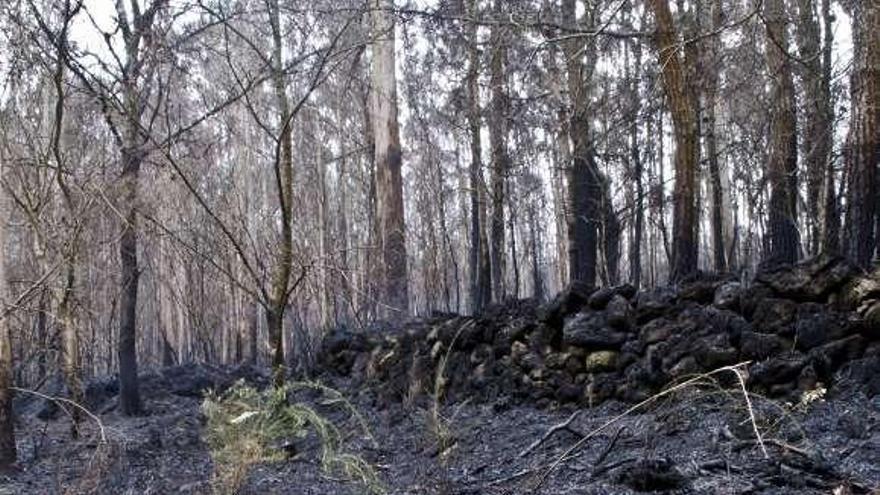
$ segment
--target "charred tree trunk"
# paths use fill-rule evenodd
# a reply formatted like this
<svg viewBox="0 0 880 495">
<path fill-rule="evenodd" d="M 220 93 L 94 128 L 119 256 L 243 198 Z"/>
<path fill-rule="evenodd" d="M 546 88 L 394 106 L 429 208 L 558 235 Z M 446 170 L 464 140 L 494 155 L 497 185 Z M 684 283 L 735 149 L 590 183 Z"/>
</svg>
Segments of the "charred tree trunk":
<svg viewBox="0 0 880 495">
<path fill-rule="evenodd" d="M 604 179 L 601 209 L 602 215 L 602 232 L 606 279 L 607 285 L 617 285 L 619 281 L 620 242 L 621 230 L 620 222 L 613 206 L 611 192 L 611 179 Z"/>
<path fill-rule="evenodd" d="M 258 345 L 259 337 L 258 333 L 259 329 L 259 304 L 255 301 L 249 301 L 247 313 L 249 340 L 249 350 L 248 357 L 251 365 L 259 365 L 259 349 Z"/>
<path fill-rule="evenodd" d="M 698 102 L 687 81 L 691 61 L 682 55 L 668 0 L 650 0 L 649 5 L 654 12 L 657 24 L 657 44 L 659 64 L 662 69 L 663 83 L 674 125 L 676 145 L 672 261 L 670 279 L 675 282 L 697 271 L 698 251 L 696 228 L 698 216 L 696 209 L 696 177 L 699 153 L 697 112 Z"/>
<path fill-rule="evenodd" d="M 709 177 L 712 197 L 711 206 L 711 220 L 712 248 L 714 267 L 716 272 L 722 273 L 728 270 L 725 250 L 723 205 L 724 201 L 718 150 L 717 120 L 716 113 L 716 101 L 718 94 L 720 63 L 720 41 L 717 36 L 712 36 L 710 43 L 710 58 L 708 62 L 705 91 L 706 147 Z M 721 28 L 723 15 L 721 2 L 713 2 L 711 9 L 712 29 L 717 30 Z"/>
<path fill-rule="evenodd" d="M 823 196 L 824 206 L 822 213 L 822 230 L 821 235 L 822 241 L 822 251 L 828 253 L 837 253 L 840 249 L 840 221 L 835 180 L 834 163 L 830 155 L 833 144 L 833 130 L 831 126 L 834 121 L 834 103 L 831 96 L 833 37 L 833 16 L 831 10 L 831 0 L 822 0 L 822 16 L 824 27 L 824 41 L 822 49 L 822 93 L 828 97 L 828 101 L 823 106 L 826 113 L 823 118 L 829 125 L 824 131 L 823 138 L 826 142 L 828 156 L 826 156 L 824 180 L 823 184 L 824 190 Z"/>
<path fill-rule="evenodd" d="M 563 42 L 563 51 L 567 65 L 567 83 L 569 95 L 569 132 L 572 145 L 572 161 L 568 169 L 568 226 L 569 278 L 571 282 L 578 281 L 592 286 L 596 284 L 599 212 L 601 189 L 599 173 L 595 160 L 588 111 L 592 69 L 585 70 L 584 57 L 591 65 L 595 59 L 592 39 L 584 42 L 584 38 L 575 37 Z M 563 18 L 568 20 L 576 28 L 576 0 L 563 0 L 562 7 Z"/>
<path fill-rule="evenodd" d="M 505 241 L 505 187 L 509 166 L 509 157 L 507 149 L 507 128 L 508 100 L 506 92 L 505 71 L 507 53 L 503 31 L 504 27 L 497 25 L 492 28 L 490 45 L 492 50 L 490 64 L 491 112 L 489 123 L 492 162 L 491 175 L 491 189 L 492 211 L 490 233 L 490 258 L 493 302 L 504 300 L 506 290 L 504 277 L 505 271 L 504 245 Z M 502 0 L 495 0 L 494 7 L 495 15 L 502 16 Z"/>
<path fill-rule="evenodd" d="M 283 330 L 284 310 L 280 310 L 276 305 L 271 308 L 266 308 L 266 319 L 269 337 L 272 347 L 272 358 L 273 380 L 275 386 L 280 387 L 284 385 L 285 378 L 284 334 Z"/>
<path fill-rule="evenodd" d="M 823 60 L 818 17 L 815 0 L 798 0 L 798 14 L 797 39 L 799 56 L 804 62 L 800 67 L 802 84 L 805 90 L 804 121 L 805 136 L 803 140 L 802 151 L 805 163 L 807 190 L 806 201 L 809 235 L 808 254 L 813 255 L 818 254 L 822 246 L 821 235 L 824 204 L 822 198 L 825 192 L 824 179 L 830 154 L 830 132 L 832 123 L 826 119 L 829 114 L 832 98 L 830 94 L 825 93 Z"/>
<path fill-rule="evenodd" d="M 121 72 L 121 90 L 122 136 L 118 139 L 122 171 L 120 177 L 123 221 L 119 244 L 121 283 L 118 353 L 120 390 L 119 395 L 120 409 L 124 415 L 135 415 L 141 413 L 141 402 L 138 383 L 138 365 L 136 352 L 138 291 L 140 271 L 138 259 L 139 232 L 137 223 L 141 165 L 147 155 L 146 145 L 148 141 L 144 128 L 143 118 L 147 105 L 145 98 L 149 91 L 143 87 L 144 79 L 154 77 L 146 66 L 151 51 L 156 49 L 155 39 L 150 33 L 157 14 L 166 4 L 168 0 L 155 0 L 146 11 L 141 12 L 137 2 L 131 2 L 131 22 L 122 1 L 116 3 L 117 22 L 124 41 L 126 60 Z"/>
<path fill-rule="evenodd" d="M 9 310 L 9 290 L 6 275 L 6 252 L 5 248 L 7 233 L 7 224 L 9 216 L 4 188 L 0 188 L 0 469 L 7 468 L 16 462 L 17 458 L 16 444 L 14 428 L 13 405 L 14 366 L 8 314 Z M 2 179 L 7 164 L 0 162 L 0 179 Z"/>
<path fill-rule="evenodd" d="M 487 256 L 486 240 L 483 228 L 486 216 L 482 190 L 482 152 L 478 79 L 480 66 L 476 23 L 468 23 L 468 71 L 466 80 L 468 104 L 468 125 L 470 136 L 470 151 L 471 159 L 469 173 L 470 223 L 469 261 L 470 301 L 471 311 L 475 314 L 480 312 L 491 297 L 491 272 L 484 269 L 489 267 Z M 468 4 L 468 15 L 475 18 L 477 11 L 477 0 L 470 0 Z"/>
<path fill-rule="evenodd" d="M 118 350 L 120 392 L 119 397 L 120 407 L 123 414 L 128 416 L 137 415 L 141 410 L 141 402 L 138 383 L 138 367 L 136 351 L 136 322 L 139 278 L 138 255 L 137 208 L 140 168 L 143 158 L 142 152 L 136 148 L 126 146 L 122 151 L 122 174 L 121 178 L 123 190 L 122 196 L 125 207 L 125 216 L 120 239 L 120 248 L 119 252 L 121 269 L 122 291 L 120 299 L 120 320 Z M 138 129 L 132 129 L 132 133 L 139 133 Z M 135 140 L 130 138 L 129 144 Z"/>
<path fill-rule="evenodd" d="M 851 85 L 852 91 L 852 114 L 847 146 L 848 168 L 851 174 L 849 192 L 849 207 L 847 221 L 850 257 L 862 268 L 870 267 L 877 249 L 876 217 L 877 213 L 877 168 L 880 163 L 880 5 L 876 2 L 854 2 L 852 13 L 855 51 Z"/>
<path fill-rule="evenodd" d="M 771 79 L 771 129 L 769 162 L 767 168 L 767 175 L 770 186 L 770 199 L 768 215 L 770 258 L 774 262 L 792 263 L 798 259 L 799 240 L 797 218 L 797 145 L 796 106 L 791 65 L 788 53 L 788 40 L 786 32 L 786 14 L 783 0 L 766 0 L 764 9 L 767 39 L 766 44 L 766 56 Z"/>
<path fill-rule="evenodd" d="M 382 313 L 388 316 L 401 317 L 408 313 L 407 257 L 405 239 L 405 224 L 401 170 L 401 150 L 399 134 L 395 64 L 395 40 L 393 14 L 393 0 L 372 0 L 373 39 L 373 62 L 372 73 L 373 105 L 372 110 L 376 168 L 377 212 L 383 267 L 383 286 L 381 292 L 383 307 Z"/>
<path fill-rule="evenodd" d="M 643 165 L 639 143 L 639 122 L 641 106 L 640 92 L 642 56 L 642 48 L 640 42 L 631 43 L 631 49 L 633 54 L 632 73 L 630 73 L 629 55 L 630 51 L 629 46 L 625 52 L 627 59 L 626 68 L 629 81 L 630 114 L 632 121 L 629 131 L 629 169 L 633 185 L 631 205 L 632 207 L 631 240 L 629 248 L 629 261 L 630 281 L 637 288 L 641 287 L 642 273 L 642 262 L 641 257 L 645 212 L 643 176 Z M 628 19 L 631 13 L 629 9 L 625 12 Z M 627 8 L 631 7 L 628 1 Z"/>
</svg>

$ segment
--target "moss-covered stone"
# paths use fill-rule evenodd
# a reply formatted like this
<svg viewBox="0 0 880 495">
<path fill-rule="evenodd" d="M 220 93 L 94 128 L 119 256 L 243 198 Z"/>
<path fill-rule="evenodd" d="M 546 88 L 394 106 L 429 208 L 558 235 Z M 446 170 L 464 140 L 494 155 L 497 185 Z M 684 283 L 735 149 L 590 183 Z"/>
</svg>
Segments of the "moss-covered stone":
<svg viewBox="0 0 880 495">
<path fill-rule="evenodd" d="M 598 351 L 588 354 L 585 360 L 585 371 L 592 373 L 616 370 L 619 354 L 617 351 L 609 351 Z"/>
</svg>

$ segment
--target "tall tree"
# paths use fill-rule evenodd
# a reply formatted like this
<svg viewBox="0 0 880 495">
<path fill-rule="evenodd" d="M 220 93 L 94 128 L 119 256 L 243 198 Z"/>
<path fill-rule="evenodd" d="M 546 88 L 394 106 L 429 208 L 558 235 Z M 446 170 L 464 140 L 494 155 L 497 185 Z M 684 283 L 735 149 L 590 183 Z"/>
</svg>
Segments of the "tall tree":
<svg viewBox="0 0 880 495">
<path fill-rule="evenodd" d="M 805 164 L 807 191 L 806 199 L 807 213 L 806 221 L 809 227 L 809 243 L 806 250 L 812 255 L 818 254 L 822 245 L 822 223 L 824 204 L 822 197 L 825 193 L 824 183 L 831 151 L 833 124 L 829 117 L 832 111 L 832 96 L 829 88 L 825 84 L 824 50 L 822 45 L 817 4 L 816 0 L 798 0 L 797 40 L 799 57 L 803 62 L 799 70 L 805 95 L 804 116 L 804 138 L 802 142 L 802 154 Z"/>
<path fill-rule="evenodd" d="M 569 95 L 569 135 L 572 146 L 572 163 L 568 165 L 568 228 L 569 280 L 595 285 L 596 279 L 599 215 L 602 190 L 591 133 L 589 106 L 595 50 L 594 40 L 583 36 L 570 36 L 562 42 L 567 72 L 567 87 Z M 563 0 L 561 14 L 570 30 L 578 30 L 576 0 Z M 584 16 L 588 20 L 592 12 L 588 9 Z"/>
<path fill-rule="evenodd" d="M 880 164 L 880 2 L 852 2 L 854 53 L 853 73 L 851 77 L 852 107 L 851 119 L 846 151 L 850 178 L 847 223 L 850 256 L 861 267 L 868 269 L 877 251 L 877 235 L 875 231 L 877 220 L 877 169 Z"/>
<path fill-rule="evenodd" d="M 59 291 L 58 318 L 62 343 L 63 373 L 71 400 L 80 404 L 83 400 L 83 391 L 81 375 L 80 341 L 73 314 L 74 294 L 76 275 L 76 264 L 81 234 L 81 229 L 77 222 L 77 201 L 68 183 L 68 173 L 62 149 L 62 135 L 65 124 L 66 97 L 65 90 L 65 69 L 68 56 L 68 38 L 71 21 L 82 7 L 82 0 L 73 5 L 69 0 L 65 0 L 62 9 L 62 26 L 54 36 L 56 58 L 53 79 L 55 94 L 54 119 L 51 137 L 51 151 L 54 161 L 55 169 L 54 178 L 62 198 L 63 207 L 62 222 L 66 232 L 66 242 L 63 251 L 63 285 Z M 78 424 L 81 414 L 77 407 L 71 412 L 73 437 L 78 437 Z"/>
<path fill-rule="evenodd" d="M 670 280 L 677 281 L 697 271 L 698 241 L 696 233 L 698 214 L 696 210 L 696 180 L 699 152 L 699 137 L 697 117 L 698 99 L 689 80 L 693 73 L 693 60 L 682 48 L 669 5 L 668 0 L 649 0 L 649 5 L 654 13 L 657 26 L 656 40 L 659 63 L 662 70 L 663 84 L 673 122 L 676 146 L 675 155 L 675 174 L 672 261 Z"/>
<path fill-rule="evenodd" d="M 284 62 L 280 4 L 277 0 L 268 3 L 272 38 L 271 72 L 277 113 L 280 126 L 276 143 L 273 164 L 275 178 L 281 216 L 281 225 L 279 242 L 266 309 L 267 326 L 273 351 L 274 381 L 277 387 L 283 384 L 285 372 L 284 341 L 283 323 L 288 300 L 293 258 L 293 219 L 293 189 L 292 124 L 293 116 L 287 91 Z"/>
<path fill-rule="evenodd" d="M 400 316 L 408 313 L 408 302 L 407 257 L 405 238 L 405 222 L 402 183 L 402 159 L 399 132 L 395 66 L 394 0 L 372 0 L 373 42 L 372 87 L 372 126 L 375 151 L 377 203 L 377 213 L 383 268 L 381 299 L 386 315 Z"/>
<path fill-rule="evenodd" d="M 823 139 L 827 148 L 825 152 L 829 154 L 826 158 L 823 185 L 824 190 L 823 194 L 824 206 L 822 210 L 821 227 L 821 251 L 832 253 L 839 251 L 840 223 L 835 176 L 834 163 L 830 156 L 833 144 L 834 102 L 831 89 L 832 73 L 832 55 L 834 40 L 833 28 L 834 18 L 831 9 L 831 0 L 822 0 L 822 15 L 824 38 L 822 49 L 822 94 L 828 97 L 828 101 L 822 106 L 826 113 L 823 118 L 827 125 L 823 134 Z"/>
<path fill-rule="evenodd" d="M 485 229 L 486 217 L 482 171 L 482 155 L 480 102 L 479 89 L 480 55 L 478 46 L 477 23 L 474 21 L 467 24 L 468 68 L 466 79 L 467 109 L 467 118 L 470 137 L 469 196 L 470 217 L 469 242 L 469 270 L 471 310 L 478 314 L 491 298 L 491 275 Z M 469 0 L 467 6 L 467 15 L 475 19 L 478 12 L 478 0 Z"/>
<path fill-rule="evenodd" d="M 138 260 L 138 209 L 141 167 L 148 153 L 149 136 L 146 130 L 150 125 L 146 119 L 149 106 L 147 100 L 152 91 L 156 76 L 153 71 L 156 60 L 155 53 L 159 41 L 152 31 L 158 14 L 168 0 L 154 0 L 143 12 L 139 1 L 131 0 L 127 11 L 123 0 L 116 3 L 116 21 L 122 35 L 125 57 L 119 69 L 119 80 L 122 94 L 117 116 L 108 116 L 108 120 L 117 117 L 121 122 L 112 126 L 120 128 L 115 134 L 120 155 L 121 169 L 122 204 L 120 208 L 123 218 L 119 243 L 119 254 L 121 270 L 121 285 L 118 353 L 121 409 L 124 415 L 134 415 L 141 412 L 141 404 L 138 381 L 138 364 L 136 351 L 138 294 L 140 270 Z M 99 98 L 106 100 L 109 95 L 101 94 Z M 88 81 L 91 86 L 96 81 Z"/>
<path fill-rule="evenodd" d="M 491 191 L 492 209 L 490 235 L 490 258 L 493 300 L 500 301 L 505 297 L 504 267 L 505 215 L 505 191 L 510 160 L 507 149 L 508 125 L 507 121 L 509 104 L 506 87 L 506 64 L 507 52 L 505 34 L 507 28 L 498 22 L 492 28 L 490 43 L 491 49 L 490 72 L 491 111 L 489 121 L 489 131 L 491 150 Z M 495 0 L 493 9 L 496 17 L 501 18 L 503 13 L 503 0 Z"/>
<path fill-rule="evenodd" d="M 721 41 L 719 36 L 712 36 L 708 41 L 707 59 L 704 64 L 706 72 L 705 77 L 705 138 L 709 177 L 711 189 L 711 213 L 710 218 L 714 269 L 718 272 L 727 272 L 727 262 L 725 250 L 724 231 L 724 194 L 722 182 L 718 146 L 718 126 L 716 112 L 720 70 L 722 66 L 721 55 Z M 710 13 L 712 30 L 715 31 L 721 28 L 723 16 L 723 2 L 712 2 Z"/>
<path fill-rule="evenodd" d="M 9 292 L 6 269 L 6 253 L 7 225 L 9 218 L 5 188 L 0 187 L 0 469 L 6 468 L 16 462 L 17 457 L 13 411 L 13 402 L 14 368 L 9 317 Z M 0 160 L 0 181 L 4 178 L 6 166 L 5 160 Z"/>
<path fill-rule="evenodd" d="M 639 140 L 639 125 L 641 114 L 641 92 L 642 62 L 643 52 L 641 43 L 637 40 L 628 42 L 625 46 L 624 77 L 629 83 L 627 88 L 629 99 L 629 117 L 631 121 L 629 126 L 628 147 L 628 168 L 630 176 L 630 201 L 627 206 L 631 208 L 631 239 L 629 245 L 629 263 L 630 281 L 636 288 L 640 287 L 642 280 L 642 242 L 644 230 L 645 218 L 644 186 L 643 181 L 644 170 Z M 632 1 L 628 0 L 625 4 L 624 17 L 627 25 L 631 25 Z"/>
<path fill-rule="evenodd" d="M 799 241 L 797 211 L 797 140 L 796 105 L 787 31 L 787 16 L 784 0 L 766 0 L 764 4 L 764 16 L 766 28 L 766 57 L 771 82 L 770 101 L 771 107 L 770 150 L 767 167 L 767 176 L 770 188 L 770 198 L 768 212 L 769 259 L 779 262 L 791 263 L 797 260 Z"/>
</svg>

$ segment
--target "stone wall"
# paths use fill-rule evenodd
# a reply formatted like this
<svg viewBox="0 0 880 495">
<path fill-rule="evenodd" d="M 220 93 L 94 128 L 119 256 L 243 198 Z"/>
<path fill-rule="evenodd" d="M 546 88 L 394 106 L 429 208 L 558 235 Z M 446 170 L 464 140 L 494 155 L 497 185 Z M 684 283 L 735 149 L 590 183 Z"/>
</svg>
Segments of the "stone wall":
<svg viewBox="0 0 880 495">
<path fill-rule="evenodd" d="M 676 380 L 748 360 L 748 385 L 752 391 L 776 397 L 795 397 L 806 390 L 844 378 L 863 383 L 868 394 L 880 394 L 880 277 L 859 275 L 843 260 L 826 258 L 761 272 L 746 286 L 735 280 L 715 277 L 696 278 L 677 287 L 638 292 L 630 285 L 596 289 L 574 284 L 543 306 L 526 299 L 493 306 L 480 317 L 444 315 L 369 334 L 338 331 L 327 337 L 320 359 L 322 368 L 376 388 L 386 400 L 411 400 L 441 391 L 450 400 L 477 400 L 508 396 L 545 406 L 555 402 L 595 403 L 611 398 L 634 402 L 646 398 Z"/>
</svg>

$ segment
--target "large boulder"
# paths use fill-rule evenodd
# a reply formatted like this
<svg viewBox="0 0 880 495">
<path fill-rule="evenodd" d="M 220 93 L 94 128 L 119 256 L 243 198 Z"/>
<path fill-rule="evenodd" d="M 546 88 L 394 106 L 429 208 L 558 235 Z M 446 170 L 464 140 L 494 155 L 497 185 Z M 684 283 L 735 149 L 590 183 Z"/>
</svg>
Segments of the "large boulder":
<svg viewBox="0 0 880 495">
<path fill-rule="evenodd" d="M 607 305 L 605 311 L 608 322 L 611 327 L 624 331 L 631 331 L 635 323 L 633 309 L 629 301 L 621 295 L 614 295 Z"/>
<path fill-rule="evenodd" d="M 795 344 L 798 349 L 805 351 L 825 344 L 832 341 L 841 339 L 858 330 L 846 317 L 821 305 L 802 305 L 798 313 L 795 325 Z"/>
<path fill-rule="evenodd" d="M 821 256 L 806 260 L 793 266 L 782 265 L 760 271 L 755 278 L 757 282 L 771 288 L 777 296 L 803 302 L 826 302 L 829 295 L 841 288 L 857 274 L 858 270 L 843 257 L 835 257 Z"/>
<path fill-rule="evenodd" d="M 569 345 L 581 347 L 593 350 L 618 350 L 627 339 L 627 335 L 611 328 L 605 314 L 600 312 L 589 312 L 579 313 L 565 322 L 563 330 L 563 342 Z"/>
<path fill-rule="evenodd" d="M 580 282 L 574 282 L 567 287 L 553 298 L 552 300 L 538 308 L 537 314 L 539 321 L 551 326 L 560 327 L 562 326 L 566 317 L 577 312 L 585 305 L 592 294 L 596 291 L 595 287 L 584 284 Z"/>
<path fill-rule="evenodd" d="M 752 317 L 752 323 L 757 330 L 763 332 L 767 333 L 792 334 L 792 325 L 795 320 L 797 312 L 797 304 L 791 300 L 778 298 L 765 298 L 759 302 Z"/>
<path fill-rule="evenodd" d="M 694 343 L 692 348 L 691 355 L 700 366 L 707 370 L 711 370 L 736 363 L 738 359 L 738 351 L 730 343 L 728 336 L 722 332 L 697 339 Z"/>
<path fill-rule="evenodd" d="M 687 300 L 697 302 L 701 304 L 709 304 L 713 302 L 718 288 L 727 283 L 729 279 L 707 274 L 700 274 L 682 283 L 677 294 L 681 300 Z"/>
<path fill-rule="evenodd" d="M 740 283 L 735 281 L 721 284 L 715 290 L 713 297 L 713 303 L 717 308 L 729 310 L 735 310 L 739 308 L 742 287 Z"/>
<path fill-rule="evenodd" d="M 749 384 L 761 387 L 769 390 L 775 385 L 792 382 L 797 379 L 802 370 L 809 362 L 808 357 L 798 352 L 777 355 L 753 365 L 749 370 Z"/>
<path fill-rule="evenodd" d="M 740 343 L 739 347 L 742 358 L 748 360 L 761 360 L 778 354 L 783 352 L 790 347 L 789 341 L 775 334 L 770 334 L 751 331 L 744 331 L 740 336 Z"/>
<path fill-rule="evenodd" d="M 658 288 L 640 293 L 637 298 L 636 305 L 636 317 L 639 323 L 647 322 L 663 315 L 672 308 L 676 301 L 677 295 L 674 290 L 667 288 Z"/>
</svg>

